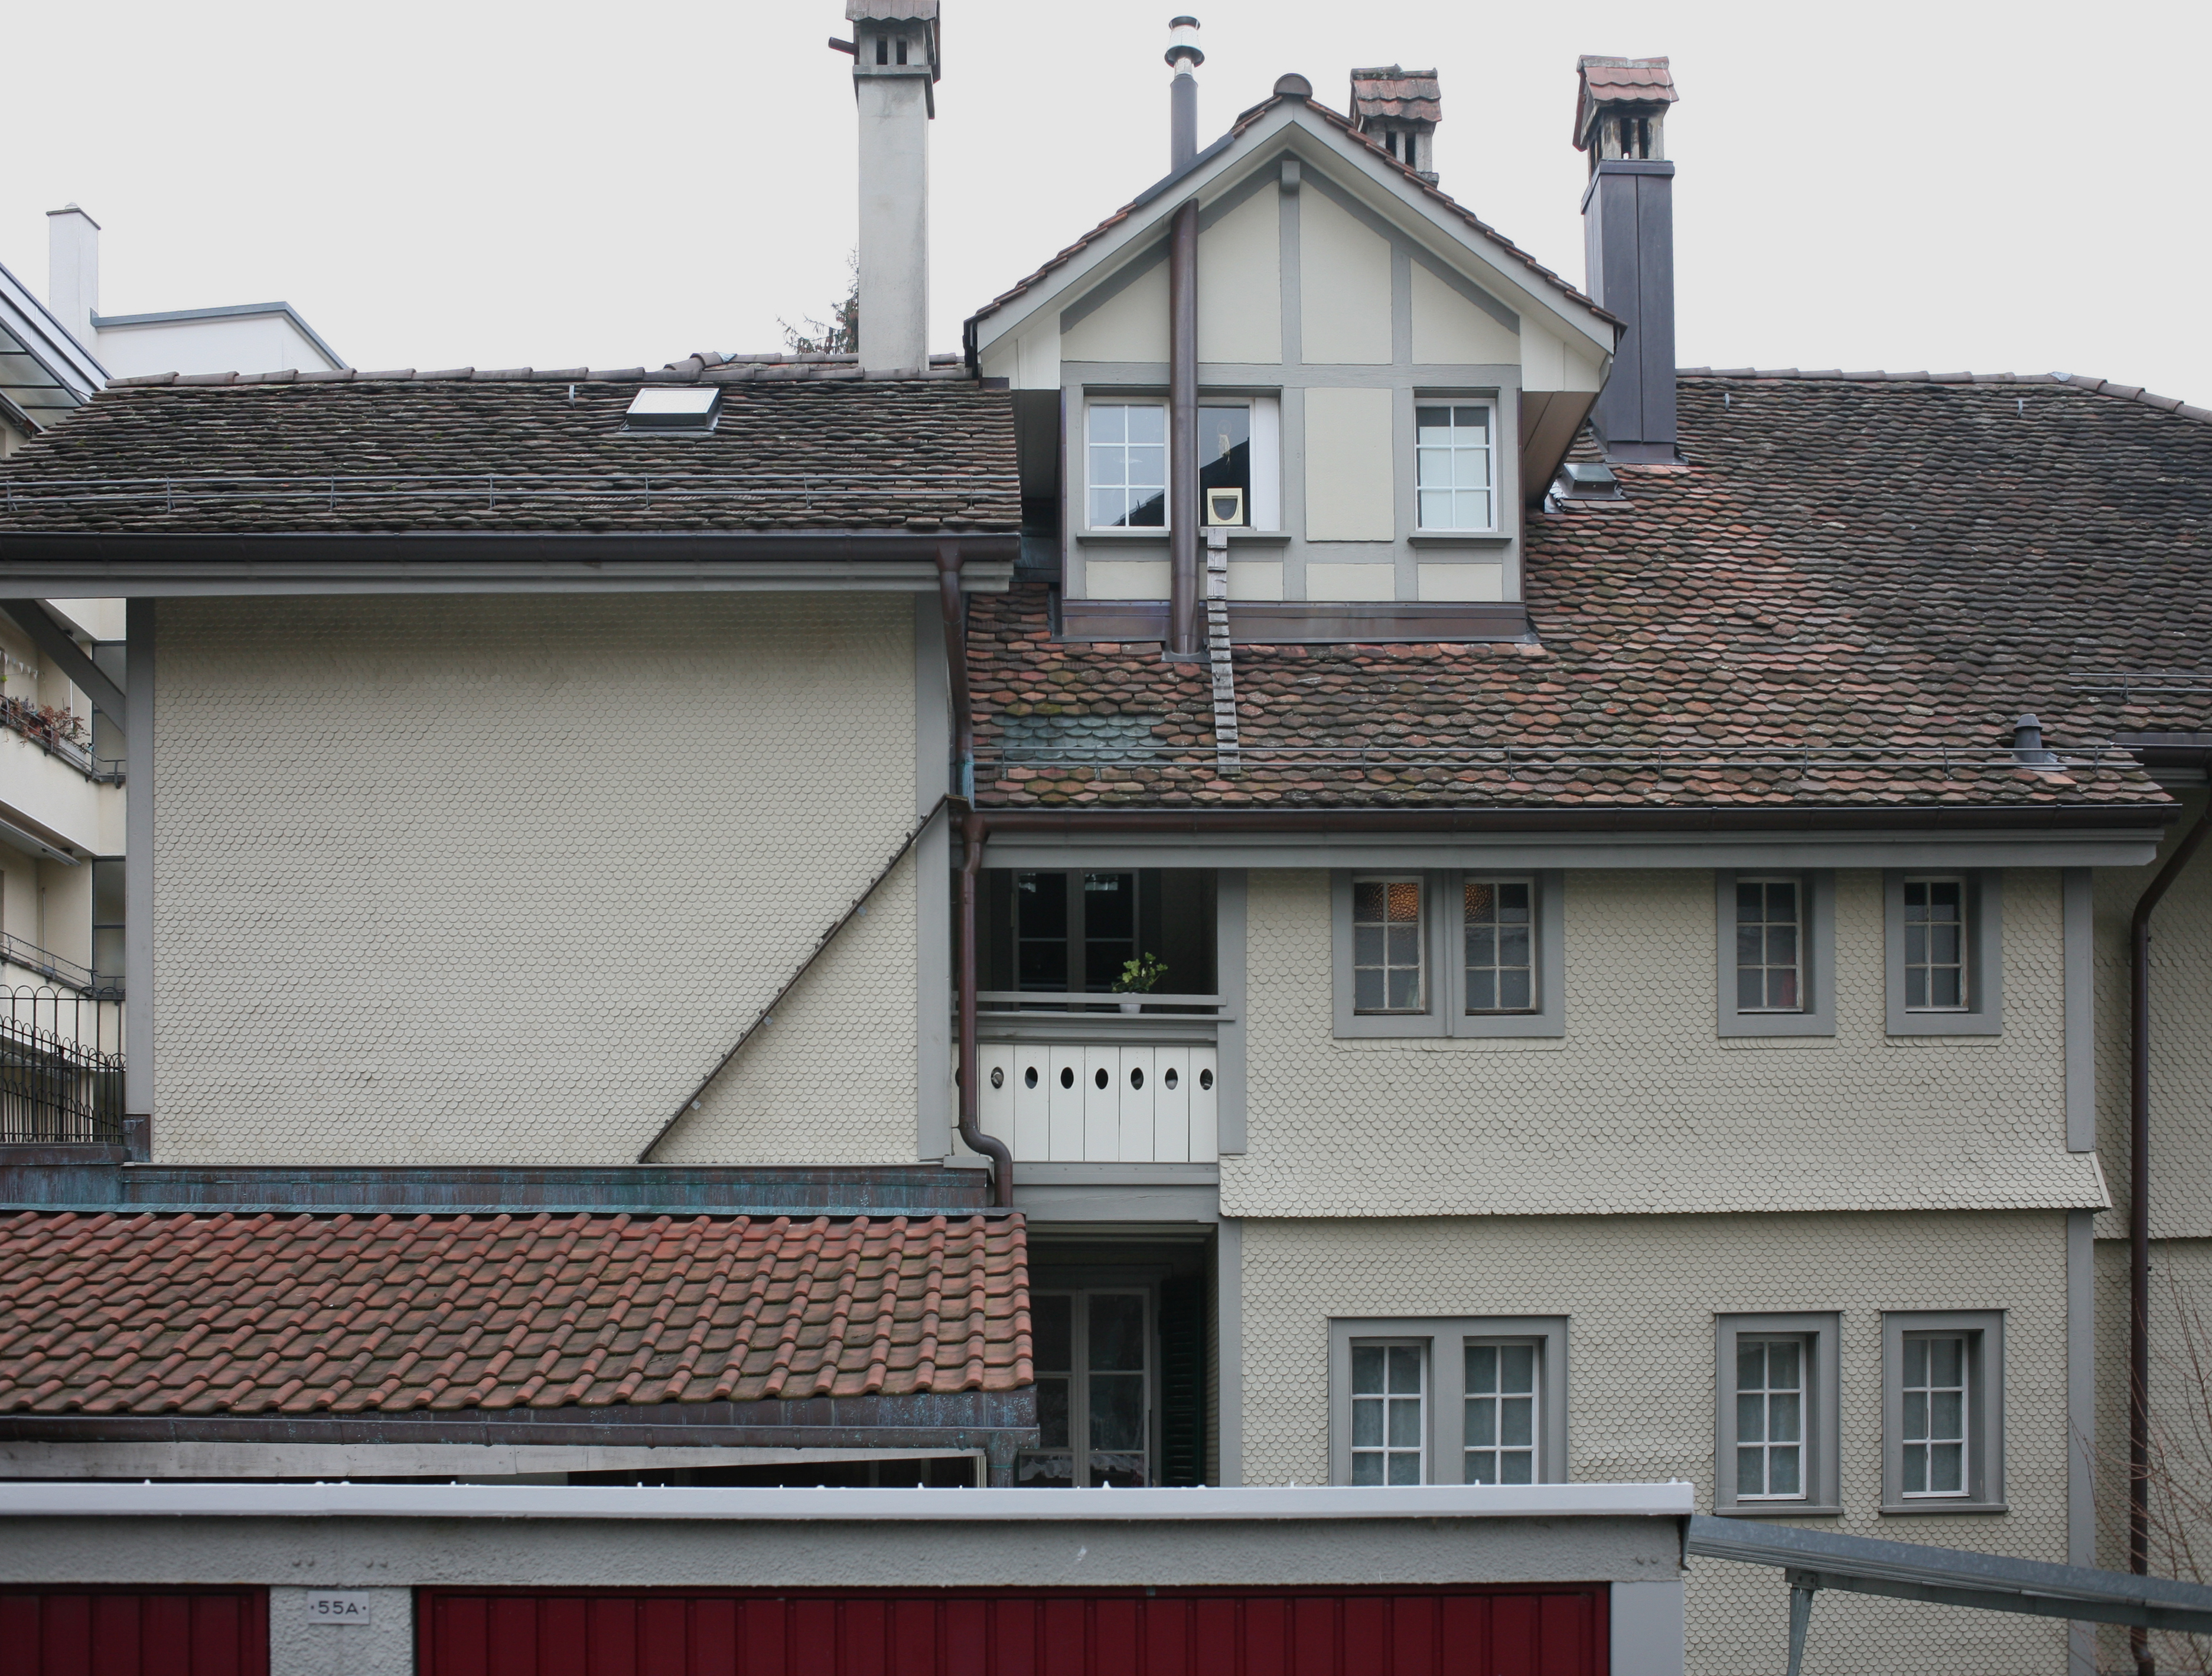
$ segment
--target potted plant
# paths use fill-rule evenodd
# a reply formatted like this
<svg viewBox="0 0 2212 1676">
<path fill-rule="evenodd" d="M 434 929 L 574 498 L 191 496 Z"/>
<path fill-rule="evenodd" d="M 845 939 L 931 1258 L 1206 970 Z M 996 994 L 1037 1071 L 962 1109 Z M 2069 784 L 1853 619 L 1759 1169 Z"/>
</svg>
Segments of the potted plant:
<svg viewBox="0 0 2212 1676">
<path fill-rule="evenodd" d="M 1124 996 L 1140 996 L 1152 992 L 1169 970 L 1154 954 L 1145 954 L 1124 963 L 1120 975 L 1112 986 L 1115 993 Z M 1142 1001 L 1124 998 L 1119 1004 L 1123 1014 L 1136 1014 L 1141 1011 Z"/>
</svg>

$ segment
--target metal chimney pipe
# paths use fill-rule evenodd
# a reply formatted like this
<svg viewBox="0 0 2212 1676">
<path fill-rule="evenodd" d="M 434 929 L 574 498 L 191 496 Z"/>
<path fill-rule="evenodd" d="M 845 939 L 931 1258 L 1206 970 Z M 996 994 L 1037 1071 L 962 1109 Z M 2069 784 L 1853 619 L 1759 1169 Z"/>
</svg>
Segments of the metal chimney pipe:
<svg viewBox="0 0 2212 1676">
<path fill-rule="evenodd" d="M 1194 70 L 1204 59 L 1204 53 L 1197 45 L 1198 19 L 1181 14 L 1170 21 L 1170 44 L 1164 58 L 1175 71 L 1171 83 L 1171 173 L 1179 174 L 1194 162 L 1197 149 L 1197 91 Z"/>
<path fill-rule="evenodd" d="M 1171 222 L 1169 259 L 1170 314 L 1169 497 L 1170 603 L 1168 653 L 1171 657 L 1194 658 L 1200 654 L 1200 461 L 1197 368 L 1199 205 L 1194 198 L 1181 204 Z"/>
</svg>

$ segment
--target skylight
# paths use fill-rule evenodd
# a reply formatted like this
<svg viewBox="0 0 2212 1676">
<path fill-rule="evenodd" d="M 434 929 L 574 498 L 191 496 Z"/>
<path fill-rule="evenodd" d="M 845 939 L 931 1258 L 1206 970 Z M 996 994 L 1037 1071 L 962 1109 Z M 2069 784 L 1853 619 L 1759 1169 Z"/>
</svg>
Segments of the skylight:
<svg viewBox="0 0 2212 1676">
<path fill-rule="evenodd" d="M 716 423 L 722 393 L 720 387 L 677 386 L 648 386 L 641 389 L 626 412 L 626 429 L 635 431 L 703 433 L 713 430 Z"/>
</svg>

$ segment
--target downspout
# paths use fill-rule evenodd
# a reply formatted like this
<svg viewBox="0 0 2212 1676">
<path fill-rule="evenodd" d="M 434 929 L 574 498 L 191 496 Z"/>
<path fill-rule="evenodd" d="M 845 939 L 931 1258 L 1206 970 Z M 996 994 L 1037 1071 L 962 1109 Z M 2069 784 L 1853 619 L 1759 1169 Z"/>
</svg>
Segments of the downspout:
<svg viewBox="0 0 2212 1676">
<path fill-rule="evenodd" d="M 958 888 L 959 951 L 957 973 L 957 1131 L 963 1144 L 992 1161 L 994 1204 L 1004 1208 L 1012 1205 L 1012 1157 L 1006 1144 L 981 1131 L 977 1033 L 976 890 L 987 828 L 974 803 L 975 747 L 972 704 L 967 659 L 964 598 L 960 587 L 962 557 L 957 541 L 944 541 L 937 548 L 940 600 L 953 716 L 954 795 L 966 808 L 961 821 L 963 855 Z"/>
<path fill-rule="evenodd" d="M 2130 948 L 2131 1033 L 2130 1137 L 2130 1358 L 2129 1440 L 2130 1471 L 2129 1548 L 2130 1572 L 2148 1575 L 2148 1291 L 2149 1288 L 2148 1170 L 2150 917 L 2155 907 L 2212 830 L 2212 800 L 2206 808 L 2136 902 L 2130 921 Z M 2139 1673 L 2149 1676 L 2154 1667 L 2143 1629 L 2130 1630 L 2130 1650 Z"/>
<path fill-rule="evenodd" d="M 1194 198 L 1177 209 L 1171 225 L 1169 265 L 1170 328 L 1170 655 L 1194 658 L 1200 650 L 1200 529 L 1197 310 L 1199 208 Z"/>
</svg>

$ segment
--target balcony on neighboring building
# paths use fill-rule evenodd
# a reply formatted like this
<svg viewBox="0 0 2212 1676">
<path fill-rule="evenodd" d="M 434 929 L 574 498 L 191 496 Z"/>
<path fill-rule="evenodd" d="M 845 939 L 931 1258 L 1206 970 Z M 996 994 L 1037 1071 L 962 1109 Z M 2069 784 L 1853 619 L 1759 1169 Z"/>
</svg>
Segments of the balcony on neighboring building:
<svg viewBox="0 0 2212 1676">
<path fill-rule="evenodd" d="M 979 1068 L 981 1125 L 1010 1143 L 1017 1161 L 1104 1163 L 1212 1162 L 1218 1155 L 1217 1031 L 1228 1003 L 1216 993 L 1214 875 L 1197 869 L 985 871 L 979 904 Z"/>
<path fill-rule="evenodd" d="M 0 990 L 0 1144 L 117 1146 L 123 1143 L 122 1006 L 118 990 L 104 995 L 39 986 Z M 8 966 L 19 966 L 18 940 L 9 936 Z"/>
</svg>

